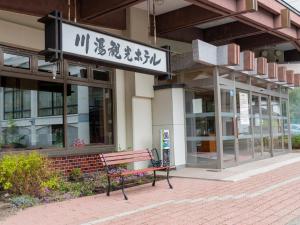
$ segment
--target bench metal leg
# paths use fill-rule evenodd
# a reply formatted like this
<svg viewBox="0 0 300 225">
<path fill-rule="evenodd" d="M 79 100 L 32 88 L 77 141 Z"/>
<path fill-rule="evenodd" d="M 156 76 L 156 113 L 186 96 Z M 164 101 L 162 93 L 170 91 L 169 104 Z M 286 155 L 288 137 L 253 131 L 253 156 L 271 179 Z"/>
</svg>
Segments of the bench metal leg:
<svg viewBox="0 0 300 225">
<path fill-rule="evenodd" d="M 110 176 L 107 176 L 108 185 L 107 186 L 107 196 L 110 196 L 110 189 L 111 187 Z"/>
<path fill-rule="evenodd" d="M 121 177 L 122 183 L 122 190 L 125 200 L 129 200 L 128 199 L 125 193 L 124 188 L 124 176 Z"/>
<path fill-rule="evenodd" d="M 167 169 L 167 181 L 169 185 L 170 189 L 174 189 L 173 188 L 169 180 L 169 169 Z"/>
<path fill-rule="evenodd" d="M 156 171 L 154 169 L 154 175 L 153 173 L 154 178 L 153 181 L 152 186 L 155 186 L 156 178 Z"/>
</svg>

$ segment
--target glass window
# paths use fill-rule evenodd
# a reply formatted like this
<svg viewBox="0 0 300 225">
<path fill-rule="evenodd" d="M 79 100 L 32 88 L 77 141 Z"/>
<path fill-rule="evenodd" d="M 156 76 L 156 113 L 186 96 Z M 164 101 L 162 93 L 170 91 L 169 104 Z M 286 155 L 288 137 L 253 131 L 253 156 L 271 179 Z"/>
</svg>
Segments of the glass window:
<svg viewBox="0 0 300 225">
<path fill-rule="evenodd" d="M 268 97 L 266 97 L 262 96 L 261 99 L 261 111 L 262 115 L 269 116 L 269 102 Z"/>
<path fill-rule="evenodd" d="M 111 73 L 110 71 L 102 69 L 94 69 L 93 72 L 93 79 L 95 80 L 106 81 L 110 81 L 110 77 Z"/>
<path fill-rule="evenodd" d="M 12 149 L 19 150 L 25 150 L 49 148 L 58 148 L 63 147 L 64 137 L 62 109 L 63 89 L 63 84 L 54 83 L 0 76 L 0 105 L 5 107 L 0 107 L 0 151 L 8 151 Z M 43 114 L 43 117 L 38 117 L 38 112 Z M 40 112 L 38 105 L 42 106 Z"/>
<path fill-rule="evenodd" d="M 67 114 L 77 114 L 78 112 L 78 101 L 77 103 L 78 97 L 78 88 L 74 85 L 67 85 Z"/>
<path fill-rule="evenodd" d="M 47 62 L 43 59 L 38 59 L 38 71 L 43 72 L 49 73 L 53 73 L 53 71 L 56 71 L 56 74 L 59 74 L 60 72 L 60 65 L 59 63 Z"/>
<path fill-rule="evenodd" d="M 186 112 L 189 113 L 203 113 L 214 112 L 214 93 L 215 92 L 206 90 L 203 92 L 193 92 L 187 91 L 186 94 Z"/>
<path fill-rule="evenodd" d="M 282 100 L 282 115 L 283 117 L 287 117 L 288 116 L 287 111 L 288 113 L 287 106 L 288 108 L 288 104 L 287 100 L 283 99 Z"/>
<path fill-rule="evenodd" d="M 214 116 L 209 116 L 211 117 L 195 117 L 187 118 L 186 121 L 187 136 L 214 136 L 215 134 L 215 120 Z"/>
<path fill-rule="evenodd" d="M 78 110 L 76 114 L 70 114 L 67 116 L 68 128 L 68 146 L 77 147 L 78 143 L 85 145 L 96 144 L 113 144 L 113 113 L 112 90 L 104 88 L 93 87 L 74 85 L 69 85 L 68 89 L 74 90 L 72 94 L 67 96 L 67 101 L 74 103 L 70 105 L 78 105 Z"/>
<path fill-rule="evenodd" d="M 236 135 L 234 133 L 234 118 L 232 117 L 222 117 L 222 135 L 225 136 L 232 136 Z"/>
<path fill-rule="evenodd" d="M 234 108 L 233 106 L 234 98 L 234 90 L 231 90 L 221 89 L 221 112 L 233 112 Z"/>
<path fill-rule="evenodd" d="M 28 56 L 20 55 L 15 54 L 7 53 L 4 52 L 4 66 L 7 66 L 17 68 L 26 69 L 30 69 L 30 58 Z"/>
<path fill-rule="evenodd" d="M 3 89 L 4 95 L 4 119 L 14 119 L 25 118 L 30 117 L 31 110 L 30 105 L 30 91 L 26 90 L 23 90 L 15 88 L 5 88 Z"/>
<path fill-rule="evenodd" d="M 75 65 L 69 64 L 68 68 L 68 72 L 69 76 L 74 77 L 83 78 L 87 78 L 87 67 L 81 66 L 79 65 Z"/>
<path fill-rule="evenodd" d="M 279 97 L 272 97 L 271 103 L 272 111 L 272 115 L 275 116 L 280 116 L 281 114 L 280 99 Z"/>
</svg>

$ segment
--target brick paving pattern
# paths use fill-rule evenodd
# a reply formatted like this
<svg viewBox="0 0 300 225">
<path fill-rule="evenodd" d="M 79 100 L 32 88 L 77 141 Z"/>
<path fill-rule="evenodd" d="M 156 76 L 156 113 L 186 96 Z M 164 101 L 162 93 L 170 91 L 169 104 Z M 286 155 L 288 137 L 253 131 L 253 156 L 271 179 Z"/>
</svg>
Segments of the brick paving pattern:
<svg viewBox="0 0 300 225">
<path fill-rule="evenodd" d="M 238 182 L 227 182 L 192 179 L 171 178 L 174 190 L 169 189 L 166 181 L 159 181 L 155 188 L 148 184 L 127 189 L 128 201 L 124 201 L 121 191 L 111 192 L 111 197 L 107 197 L 103 194 L 95 196 L 80 198 L 68 201 L 39 206 L 24 210 L 2 222 L 1 225 L 96 225 L 100 224 L 107 225 L 115 224 L 119 225 L 128 224 L 132 225 L 149 224 L 187 225 L 202 224 L 213 225 L 217 224 L 228 225 L 236 225 L 294 224 L 300 216 L 300 163 L 296 163 Z"/>
</svg>

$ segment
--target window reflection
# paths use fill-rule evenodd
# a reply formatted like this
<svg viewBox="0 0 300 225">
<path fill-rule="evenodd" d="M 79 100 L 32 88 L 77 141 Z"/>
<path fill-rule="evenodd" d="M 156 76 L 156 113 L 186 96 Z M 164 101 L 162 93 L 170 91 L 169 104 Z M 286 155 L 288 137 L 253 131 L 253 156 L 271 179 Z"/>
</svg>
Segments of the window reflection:
<svg viewBox="0 0 300 225">
<path fill-rule="evenodd" d="M 47 62 L 43 59 L 38 59 L 38 71 L 42 72 L 51 73 L 54 71 L 55 71 L 57 75 L 58 74 L 60 73 L 60 65 L 59 63 Z"/>
<path fill-rule="evenodd" d="M 15 88 L 5 88 L 3 89 L 5 102 L 4 107 L 4 118 L 7 119 L 13 119 L 26 118 L 30 117 L 31 112 L 30 101 L 30 91 L 26 90 L 22 90 Z"/>
<path fill-rule="evenodd" d="M 4 105 L 4 107 L 0 107 L 0 143 L 1 151 L 7 151 L 13 149 L 35 149 L 56 147 L 63 147 L 64 140 L 63 123 L 62 110 L 63 88 L 62 84 L 24 79 L 5 77 L 0 77 L 0 105 Z"/>
<path fill-rule="evenodd" d="M 68 68 L 68 72 L 69 76 L 74 77 L 83 78 L 87 78 L 87 68 L 83 66 L 69 64 Z"/>
<path fill-rule="evenodd" d="M 30 67 L 30 58 L 27 56 L 20 55 L 8 53 L 4 53 L 4 66 L 8 66 L 16 68 L 27 69 L 31 68 Z"/>
<path fill-rule="evenodd" d="M 72 115 L 68 115 L 67 119 L 68 123 L 68 145 L 75 148 L 77 143 L 81 143 L 85 145 L 94 144 L 113 144 L 113 116 L 112 93 L 110 89 L 94 87 L 90 87 L 77 85 L 68 85 L 73 92 L 71 95 L 67 96 L 67 101 L 71 101 L 78 106 L 77 114 Z"/>
<path fill-rule="evenodd" d="M 102 69 L 97 69 L 93 70 L 93 79 L 95 80 L 106 81 L 110 81 L 110 71 Z"/>
</svg>

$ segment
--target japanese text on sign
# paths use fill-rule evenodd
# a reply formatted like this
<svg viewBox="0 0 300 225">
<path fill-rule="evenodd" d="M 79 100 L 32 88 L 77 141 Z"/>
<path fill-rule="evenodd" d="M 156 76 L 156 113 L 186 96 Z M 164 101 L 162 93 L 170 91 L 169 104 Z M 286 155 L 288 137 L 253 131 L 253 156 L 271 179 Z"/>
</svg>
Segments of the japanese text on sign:
<svg viewBox="0 0 300 225">
<path fill-rule="evenodd" d="M 62 37 L 62 50 L 68 53 L 91 57 L 101 60 L 123 64 L 129 66 L 133 66 L 161 72 L 167 72 L 167 57 L 165 51 L 157 49 L 147 46 L 119 38 L 100 33 L 79 27 L 64 23 L 63 22 L 62 27 L 63 34 Z"/>
</svg>

